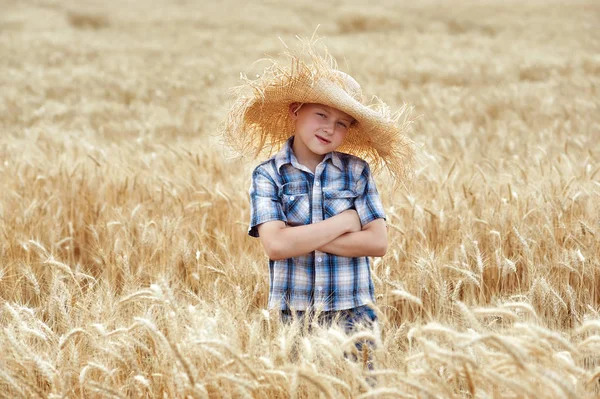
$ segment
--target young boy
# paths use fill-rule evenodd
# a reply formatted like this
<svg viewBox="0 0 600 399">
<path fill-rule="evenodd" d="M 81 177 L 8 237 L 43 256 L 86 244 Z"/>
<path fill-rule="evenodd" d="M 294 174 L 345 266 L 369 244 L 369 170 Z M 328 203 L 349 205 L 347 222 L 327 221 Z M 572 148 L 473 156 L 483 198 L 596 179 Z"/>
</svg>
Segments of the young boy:
<svg viewBox="0 0 600 399">
<path fill-rule="evenodd" d="M 289 107 L 290 120 L 295 121 L 295 133 L 276 156 L 258 166 L 253 173 L 250 193 L 251 203 L 251 218 L 249 234 L 260 239 L 270 262 L 270 284 L 269 307 L 281 309 L 284 320 L 290 319 L 292 309 L 302 312 L 310 309 L 323 311 L 322 317 L 331 318 L 334 312 L 346 310 L 341 315 L 347 331 L 351 329 L 351 325 L 358 322 L 373 323 L 375 314 L 368 304 L 375 302 L 373 285 L 367 256 L 383 256 L 387 248 L 387 235 L 384 211 L 367 163 L 360 158 L 335 151 L 343 142 L 350 126 L 355 122 L 353 116 L 327 105 L 291 103 Z"/>
<path fill-rule="evenodd" d="M 412 142 L 402 134 L 406 124 L 396 126 L 400 114 L 391 115 L 384 103 L 364 104 L 360 87 L 354 79 L 337 69 L 332 57 L 320 57 L 310 43 L 305 43 L 301 54 L 286 53 L 291 59 L 291 68 L 275 62 L 256 80 L 246 79 L 246 86 L 252 89 L 249 96 L 239 95 L 228 117 L 224 132 L 230 143 L 244 152 L 251 148 L 255 154 L 269 147 L 280 147 L 278 153 L 254 168 L 250 191 L 251 219 L 248 234 L 259 238 L 269 259 L 270 285 L 268 308 L 280 310 L 283 321 L 290 321 L 294 311 L 300 317 L 317 311 L 320 321 L 328 322 L 338 317 L 348 332 L 352 331 L 357 323 L 372 324 L 377 317 L 370 305 L 376 301 L 368 256 L 383 256 L 387 249 L 387 235 L 384 210 L 367 161 L 363 157 L 378 165 L 386 165 L 394 178 L 407 177 L 413 155 Z"/>
</svg>

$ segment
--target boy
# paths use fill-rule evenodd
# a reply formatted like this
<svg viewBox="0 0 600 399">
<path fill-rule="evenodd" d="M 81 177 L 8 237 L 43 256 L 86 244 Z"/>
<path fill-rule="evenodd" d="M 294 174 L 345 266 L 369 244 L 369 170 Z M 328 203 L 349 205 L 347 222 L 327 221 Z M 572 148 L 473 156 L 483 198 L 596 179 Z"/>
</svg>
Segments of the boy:
<svg viewBox="0 0 600 399">
<path fill-rule="evenodd" d="M 400 127 L 396 126 L 400 113 L 392 115 L 383 102 L 365 105 L 360 87 L 354 79 L 337 69 L 333 58 L 319 56 L 310 42 L 305 44 L 300 55 L 287 53 L 291 60 L 291 68 L 274 62 L 257 81 L 246 79 L 246 87 L 253 89 L 249 96 L 239 95 L 228 117 L 224 132 L 229 142 L 244 153 L 250 148 L 256 155 L 266 148 L 281 147 L 278 153 L 254 168 L 250 191 L 251 213 L 249 235 L 259 237 L 269 259 L 270 285 L 268 308 L 280 310 L 283 321 L 291 321 L 292 311 L 303 317 L 305 313 L 317 311 L 320 321 L 329 322 L 338 317 L 348 332 L 352 331 L 357 323 L 372 324 L 377 317 L 369 304 L 376 302 L 368 256 L 384 256 L 387 249 L 387 235 L 384 210 L 367 162 L 360 157 L 365 157 L 378 166 L 384 164 L 394 177 L 407 177 L 413 155 L 412 142 L 402 134 L 406 121 Z"/>
<path fill-rule="evenodd" d="M 280 307 L 284 320 L 290 319 L 292 309 L 302 312 L 310 309 L 322 311 L 325 318 L 331 318 L 338 311 L 347 310 L 340 315 L 348 332 L 356 322 L 372 323 L 375 319 L 374 311 L 366 305 L 375 301 L 373 285 L 367 256 L 383 256 L 387 248 L 387 235 L 384 211 L 366 162 L 351 155 L 334 152 L 342 143 L 350 126 L 355 123 L 353 117 L 341 111 L 323 104 L 303 104 L 293 103 L 289 105 L 290 118 L 295 121 L 295 133 L 276 156 L 258 166 L 253 172 L 251 191 L 251 220 L 249 234 L 260 239 L 270 262 L 270 284 L 269 308 Z"/>
</svg>

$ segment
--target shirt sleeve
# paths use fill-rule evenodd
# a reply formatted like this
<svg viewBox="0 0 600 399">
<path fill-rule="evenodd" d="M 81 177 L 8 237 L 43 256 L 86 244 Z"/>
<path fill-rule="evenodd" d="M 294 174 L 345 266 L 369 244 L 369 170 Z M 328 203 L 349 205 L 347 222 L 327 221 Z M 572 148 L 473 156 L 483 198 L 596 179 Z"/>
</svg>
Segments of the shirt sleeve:
<svg viewBox="0 0 600 399">
<path fill-rule="evenodd" d="M 358 181 L 356 187 L 358 194 L 357 198 L 355 200 L 355 208 L 358 214 L 362 226 L 364 226 L 375 219 L 382 218 L 386 221 L 386 217 L 383 206 L 368 164 L 367 162 Z"/>
<path fill-rule="evenodd" d="M 287 219 L 283 211 L 282 203 L 278 193 L 278 189 L 274 180 L 270 177 L 266 171 L 259 166 L 253 172 L 251 186 L 249 191 L 250 199 L 250 224 L 248 234 L 253 237 L 259 237 L 258 230 L 259 225 L 266 222 L 280 220 L 287 223 Z"/>
</svg>

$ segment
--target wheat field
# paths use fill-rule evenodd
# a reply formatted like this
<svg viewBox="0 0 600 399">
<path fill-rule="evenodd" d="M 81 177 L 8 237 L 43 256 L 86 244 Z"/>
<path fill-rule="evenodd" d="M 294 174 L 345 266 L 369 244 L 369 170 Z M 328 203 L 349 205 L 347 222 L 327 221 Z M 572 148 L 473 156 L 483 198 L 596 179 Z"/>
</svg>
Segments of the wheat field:
<svg viewBox="0 0 600 399">
<path fill-rule="evenodd" d="M 600 390 L 600 7 L 596 1 L 530 1 L 410 2 L 389 0 L 370 5 L 354 0 L 326 4 L 302 2 L 80 1 L 0 1 L 0 396 L 4 398 L 562 398 L 598 398 Z M 387 255 L 372 261 L 380 323 L 374 332 L 347 337 L 339 328 L 317 328 L 310 334 L 300 334 L 297 326 L 282 326 L 276 313 L 265 310 L 268 291 L 268 262 L 258 241 L 248 237 L 250 172 L 257 161 L 236 159 L 221 146 L 218 129 L 230 103 L 229 88 L 240 83 L 240 73 L 260 74 L 259 57 L 276 55 L 298 35 L 309 37 L 317 30 L 341 67 L 360 82 L 366 95 L 377 95 L 394 107 L 411 104 L 416 120 L 408 134 L 421 148 L 413 183 L 395 193 L 385 172 L 376 177 L 387 215 L 389 244 Z M 364 336 L 375 340 L 373 372 L 342 355 Z"/>
</svg>

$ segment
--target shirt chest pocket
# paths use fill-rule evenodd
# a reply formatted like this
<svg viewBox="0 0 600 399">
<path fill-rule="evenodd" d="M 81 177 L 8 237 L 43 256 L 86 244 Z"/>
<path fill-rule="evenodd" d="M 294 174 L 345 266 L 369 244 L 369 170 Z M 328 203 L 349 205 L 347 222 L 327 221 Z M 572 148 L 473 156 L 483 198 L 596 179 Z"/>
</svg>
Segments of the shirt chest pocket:
<svg viewBox="0 0 600 399">
<path fill-rule="evenodd" d="M 293 226 L 309 224 L 311 220 L 309 190 L 307 182 L 301 181 L 303 182 L 289 182 L 280 187 L 279 193 L 282 203 L 284 212 L 286 216 L 289 226 Z"/>
<path fill-rule="evenodd" d="M 323 188 L 323 210 L 325 219 L 329 218 L 349 209 L 353 209 L 355 200 L 358 194 L 351 190 L 345 190 L 331 189 Z"/>
</svg>

